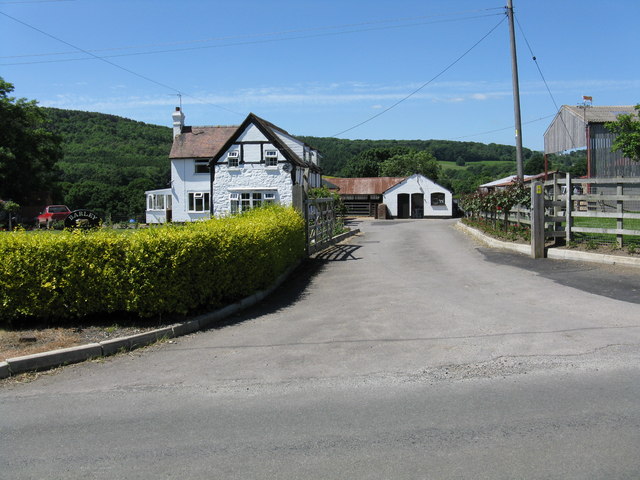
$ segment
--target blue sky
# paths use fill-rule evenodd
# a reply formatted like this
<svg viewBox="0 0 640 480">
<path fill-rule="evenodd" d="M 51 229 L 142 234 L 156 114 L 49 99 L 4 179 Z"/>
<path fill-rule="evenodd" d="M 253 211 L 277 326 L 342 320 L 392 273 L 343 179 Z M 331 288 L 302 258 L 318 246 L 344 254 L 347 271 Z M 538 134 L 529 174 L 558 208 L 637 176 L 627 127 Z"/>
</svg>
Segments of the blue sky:
<svg viewBox="0 0 640 480">
<path fill-rule="evenodd" d="M 188 125 L 238 125 L 250 111 L 297 135 L 330 136 L 357 139 L 444 139 L 515 144 L 508 25 L 504 14 L 505 0 L 477 0 L 315 1 L 287 0 L 234 2 L 178 0 L 95 0 L 29 1 L 0 1 L 0 76 L 15 85 L 15 96 L 36 99 L 41 105 L 114 114 L 141 121 L 168 126 L 180 92 Z M 640 102 L 640 64 L 638 60 L 640 3 L 636 0 L 599 1 L 589 0 L 513 0 L 516 16 L 524 147 L 542 150 L 544 132 L 557 111 L 546 85 L 559 106 L 580 104 L 583 95 L 593 96 L 593 105 L 634 105 Z M 413 93 L 389 111 L 383 111 Z"/>
</svg>

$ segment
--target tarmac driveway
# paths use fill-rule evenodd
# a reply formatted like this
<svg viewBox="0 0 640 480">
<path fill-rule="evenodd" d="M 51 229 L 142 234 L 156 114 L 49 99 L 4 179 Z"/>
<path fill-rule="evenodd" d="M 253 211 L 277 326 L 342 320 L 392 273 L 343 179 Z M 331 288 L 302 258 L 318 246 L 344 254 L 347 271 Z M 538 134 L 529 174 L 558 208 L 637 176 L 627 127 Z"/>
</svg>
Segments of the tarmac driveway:
<svg viewBox="0 0 640 480">
<path fill-rule="evenodd" d="M 455 220 L 359 221 L 362 233 L 316 257 L 299 270 L 267 301 L 229 319 L 224 326 L 185 337 L 149 350 L 68 369 L 53 378 L 42 379 L 48 389 L 65 391 L 82 377 L 82 388 L 99 390 L 151 384 L 205 385 L 209 388 L 244 388 L 251 385 L 305 382 L 370 380 L 374 377 L 410 376 L 453 365 L 467 365 L 471 370 L 488 361 L 503 372 L 508 364 L 561 362 L 566 358 L 603 349 L 640 343 L 640 309 L 636 303 L 609 298 L 614 296 L 638 298 L 628 292 L 639 286 L 640 275 L 636 271 L 550 260 L 531 260 L 524 256 L 485 249 L 454 228 Z M 596 293 L 599 283 L 610 297 Z"/>
<path fill-rule="evenodd" d="M 135 352 L 67 367 L 26 384 L 9 384 L 0 389 L 1 478 L 199 478 L 319 478 L 637 478 L 640 471 L 640 371 L 640 311 L 633 290 L 638 287 L 638 271 L 522 257 L 484 248 L 454 228 L 454 220 L 360 221 L 361 234 L 307 262 L 266 302 L 231 318 L 224 325 Z"/>
</svg>

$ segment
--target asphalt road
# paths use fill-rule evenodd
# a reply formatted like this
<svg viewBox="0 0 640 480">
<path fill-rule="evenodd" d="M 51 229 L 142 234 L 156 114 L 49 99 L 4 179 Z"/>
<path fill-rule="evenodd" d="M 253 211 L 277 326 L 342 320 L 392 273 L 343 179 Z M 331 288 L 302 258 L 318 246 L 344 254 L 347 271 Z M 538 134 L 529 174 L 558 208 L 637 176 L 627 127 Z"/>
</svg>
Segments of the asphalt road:
<svg viewBox="0 0 640 480">
<path fill-rule="evenodd" d="M 636 291 L 640 285 L 640 271 L 525 257 L 483 248 L 452 227 L 454 221 L 362 221 L 362 234 L 310 261 L 264 303 L 230 319 L 222 326 L 137 352 L 65 368 L 25 384 L 5 384 L 0 391 L 0 478 L 609 478 L 640 477 L 640 312 Z"/>
</svg>

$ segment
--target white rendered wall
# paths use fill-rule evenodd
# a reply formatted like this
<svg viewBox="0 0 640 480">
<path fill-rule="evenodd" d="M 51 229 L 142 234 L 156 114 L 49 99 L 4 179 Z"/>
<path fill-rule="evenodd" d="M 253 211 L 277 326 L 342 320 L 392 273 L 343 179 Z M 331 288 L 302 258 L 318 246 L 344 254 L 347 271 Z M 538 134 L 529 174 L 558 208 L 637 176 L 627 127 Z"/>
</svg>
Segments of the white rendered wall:
<svg viewBox="0 0 640 480">
<path fill-rule="evenodd" d="M 250 125 L 239 137 L 236 144 L 232 145 L 221 157 L 220 161 L 215 167 L 215 175 L 213 197 L 214 216 L 220 216 L 229 215 L 231 206 L 230 194 L 250 191 L 276 194 L 275 202 L 285 205 L 292 205 L 292 189 L 291 174 L 283 170 L 284 163 L 280 163 L 275 167 L 266 167 L 262 157 L 263 150 L 278 150 L 275 146 L 269 142 L 256 126 Z M 226 162 L 228 151 L 242 149 L 242 161 L 238 167 L 229 168 Z M 283 162 L 284 158 L 279 152 L 278 160 Z M 240 146 L 240 142 L 262 142 L 260 143 L 244 143 Z"/>
<path fill-rule="evenodd" d="M 406 193 L 410 195 L 414 193 L 423 193 L 424 197 L 424 217 L 451 217 L 453 210 L 452 196 L 451 192 L 427 178 L 421 175 L 413 175 L 402 182 L 386 191 L 383 195 L 383 203 L 388 207 L 390 214 L 394 217 L 398 217 L 398 194 Z M 445 205 L 431 206 L 431 193 L 443 193 L 445 197 Z M 413 209 L 412 204 L 409 208 Z"/>
<path fill-rule="evenodd" d="M 191 192 L 210 192 L 210 177 L 209 173 L 195 173 L 195 159 L 173 159 L 171 162 L 171 188 L 173 200 L 173 222 L 185 222 L 209 218 L 210 216 L 209 212 L 188 212 L 188 194 Z"/>
</svg>

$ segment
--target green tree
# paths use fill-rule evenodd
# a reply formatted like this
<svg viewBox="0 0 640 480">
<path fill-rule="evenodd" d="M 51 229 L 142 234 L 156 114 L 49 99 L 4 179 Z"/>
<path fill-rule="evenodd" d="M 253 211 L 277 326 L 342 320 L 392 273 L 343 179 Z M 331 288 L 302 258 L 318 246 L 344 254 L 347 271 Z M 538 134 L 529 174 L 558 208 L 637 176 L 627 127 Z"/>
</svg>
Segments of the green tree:
<svg viewBox="0 0 640 480">
<path fill-rule="evenodd" d="M 25 205 L 42 203 L 58 177 L 58 171 L 54 164 L 62 157 L 61 138 L 43 128 L 47 116 L 34 100 L 30 101 L 23 98 L 17 99 L 8 95 L 14 90 L 14 86 L 0 77 L 0 198 L 11 199 Z"/>
<path fill-rule="evenodd" d="M 381 163 L 380 168 L 380 176 L 398 177 L 409 176 L 415 174 L 421 174 L 429 178 L 434 181 L 438 180 L 441 168 L 434 156 L 430 152 L 424 151 L 412 151 L 412 152 L 394 156 Z"/>
<path fill-rule="evenodd" d="M 616 122 L 610 122 L 605 124 L 606 128 L 618 135 L 612 145 L 611 151 L 620 151 L 626 157 L 636 161 L 640 161 L 640 120 L 637 118 L 640 113 L 640 104 L 636 104 L 635 108 L 637 112 L 636 114 L 623 114 L 618 116 Z"/>
<path fill-rule="evenodd" d="M 345 177 L 351 178 L 374 177 L 380 176 L 380 167 L 383 162 L 395 156 L 407 153 L 412 151 L 410 148 L 401 146 L 395 146 L 391 147 L 381 147 L 371 148 L 360 153 L 354 158 L 348 161 L 342 172 Z"/>
<path fill-rule="evenodd" d="M 544 172 L 545 168 L 544 159 L 544 154 L 536 152 L 524 162 L 524 174 L 529 175 L 535 175 Z"/>
<path fill-rule="evenodd" d="M 574 177 L 581 177 L 587 175 L 587 160 L 586 156 L 577 160 L 569 167 L 568 172 Z"/>
</svg>

